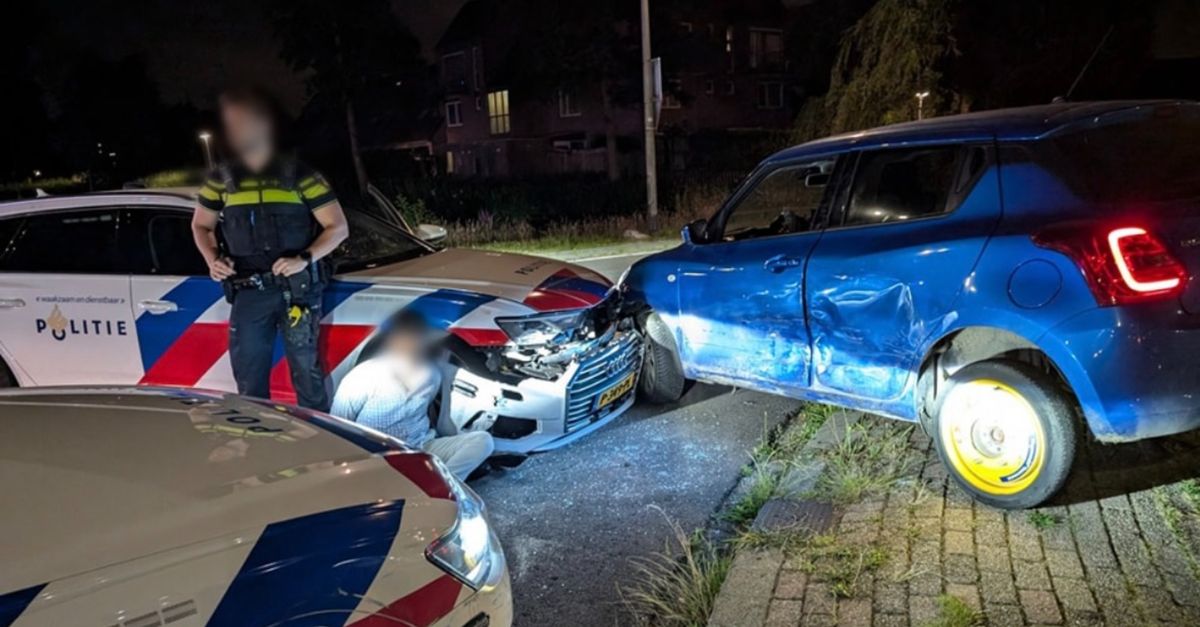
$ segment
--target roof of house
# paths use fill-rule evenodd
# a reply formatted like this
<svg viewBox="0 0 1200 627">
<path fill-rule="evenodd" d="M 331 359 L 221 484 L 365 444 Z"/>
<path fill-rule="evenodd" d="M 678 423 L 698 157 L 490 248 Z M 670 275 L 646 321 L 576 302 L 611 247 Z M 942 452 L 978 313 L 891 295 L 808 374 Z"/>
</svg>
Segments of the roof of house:
<svg viewBox="0 0 1200 627">
<path fill-rule="evenodd" d="M 1066 128 L 1083 123 L 1091 123 L 1118 113 L 1139 113 L 1150 107 L 1173 105 L 1200 106 L 1195 102 L 1171 100 L 1143 100 L 1133 101 L 1068 102 L 976 112 L 932 118 L 921 121 L 907 122 L 823 138 L 780 151 L 768 158 L 768 162 L 787 160 L 848 149 L 939 142 L 995 139 L 999 141 L 1036 140 Z"/>
</svg>

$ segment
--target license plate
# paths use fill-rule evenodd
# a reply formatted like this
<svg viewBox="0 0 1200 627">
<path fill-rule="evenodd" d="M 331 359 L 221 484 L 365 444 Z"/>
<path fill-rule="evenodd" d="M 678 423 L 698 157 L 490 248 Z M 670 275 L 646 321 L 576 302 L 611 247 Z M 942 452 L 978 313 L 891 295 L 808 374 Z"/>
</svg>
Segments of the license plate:
<svg viewBox="0 0 1200 627">
<path fill-rule="evenodd" d="M 633 389 L 635 381 L 635 375 L 631 374 L 620 382 L 607 390 L 601 394 L 597 405 L 597 409 L 602 408 L 611 403 L 617 400 Z"/>
</svg>

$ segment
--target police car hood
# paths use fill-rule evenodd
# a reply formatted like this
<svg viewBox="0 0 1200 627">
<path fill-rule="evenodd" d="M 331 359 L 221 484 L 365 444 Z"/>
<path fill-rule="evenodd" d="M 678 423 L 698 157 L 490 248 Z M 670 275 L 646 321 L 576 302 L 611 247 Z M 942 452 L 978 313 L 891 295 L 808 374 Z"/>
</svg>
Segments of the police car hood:
<svg viewBox="0 0 1200 627">
<path fill-rule="evenodd" d="M 444 479 L 427 455 L 407 449 L 394 440 L 332 417 L 214 392 L 153 389 L 49 388 L 0 393 L 0 490 L 7 508 L 0 520 L 0 594 L 154 554 L 157 569 L 196 559 L 198 555 L 246 551 L 274 528 L 329 543 L 348 535 L 383 539 L 383 550 L 421 561 L 413 568 L 425 568 L 424 547 L 454 524 L 457 509 Z M 299 541 L 292 549 L 297 558 L 321 545 Z"/>
<path fill-rule="evenodd" d="M 606 296 L 612 284 L 603 276 L 586 268 L 557 260 L 518 254 L 462 249 L 448 249 L 411 260 L 339 275 L 338 279 L 383 284 L 397 284 L 472 292 L 524 304 L 538 311 L 555 311 L 583 308 L 596 304 Z"/>
</svg>

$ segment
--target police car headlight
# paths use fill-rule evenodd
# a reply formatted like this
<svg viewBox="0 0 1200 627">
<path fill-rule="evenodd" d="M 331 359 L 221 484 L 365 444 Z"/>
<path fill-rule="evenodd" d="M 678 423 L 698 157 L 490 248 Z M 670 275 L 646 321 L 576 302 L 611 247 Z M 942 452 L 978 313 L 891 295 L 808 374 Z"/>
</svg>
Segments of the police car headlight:
<svg viewBox="0 0 1200 627">
<path fill-rule="evenodd" d="M 497 318 L 496 323 L 517 346 L 539 346 L 561 341 L 569 340 L 570 336 L 579 325 L 586 311 L 572 311 L 511 318 Z"/>
<path fill-rule="evenodd" d="M 493 572 L 503 559 L 499 549 L 499 543 L 486 520 L 484 504 L 476 494 L 449 473 L 441 463 L 435 460 L 447 482 L 458 505 L 458 515 L 454 526 L 445 534 L 427 547 L 426 556 L 434 564 L 472 588 L 477 590 L 487 584 L 492 578 Z"/>
</svg>

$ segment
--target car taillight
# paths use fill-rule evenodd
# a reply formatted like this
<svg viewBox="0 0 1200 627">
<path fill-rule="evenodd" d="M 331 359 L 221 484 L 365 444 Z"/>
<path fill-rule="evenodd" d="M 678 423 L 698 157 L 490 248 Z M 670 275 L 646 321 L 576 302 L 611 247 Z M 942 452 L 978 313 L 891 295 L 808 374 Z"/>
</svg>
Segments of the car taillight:
<svg viewBox="0 0 1200 627">
<path fill-rule="evenodd" d="M 1072 258 L 1080 267 L 1098 303 L 1102 306 L 1121 305 L 1177 295 L 1181 292 L 1188 277 L 1188 271 L 1169 251 L 1159 238 L 1141 227 L 1130 226 L 1108 229 L 1098 229 L 1080 225 L 1061 225 L 1048 228 L 1033 235 L 1035 245 L 1061 252 Z"/>
</svg>

